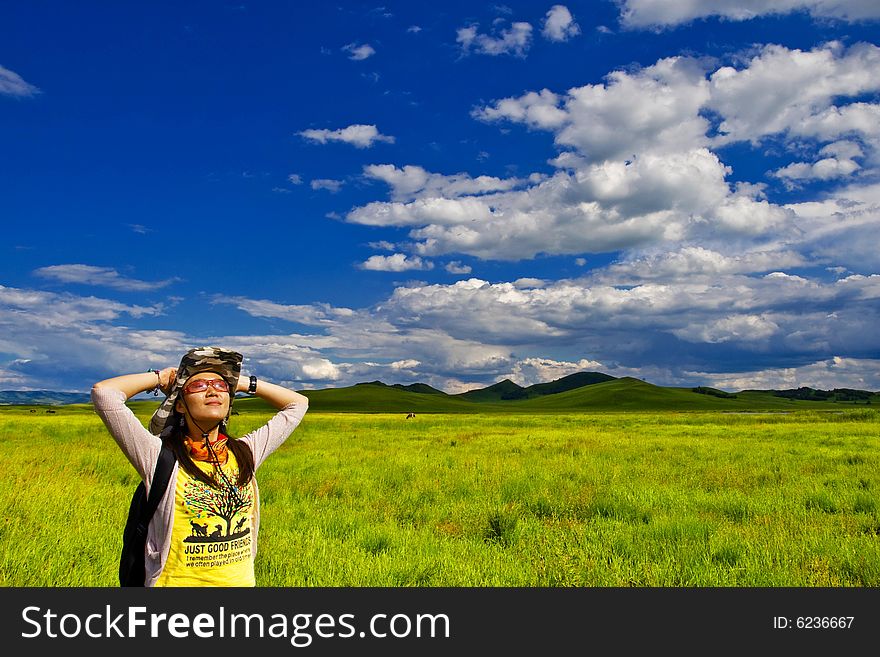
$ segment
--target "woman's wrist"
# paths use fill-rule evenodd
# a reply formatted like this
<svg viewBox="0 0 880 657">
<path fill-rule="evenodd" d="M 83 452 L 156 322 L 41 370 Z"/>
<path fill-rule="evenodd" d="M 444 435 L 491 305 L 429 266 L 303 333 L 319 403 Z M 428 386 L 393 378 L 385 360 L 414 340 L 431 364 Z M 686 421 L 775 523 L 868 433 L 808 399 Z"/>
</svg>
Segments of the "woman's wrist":
<svg viewBox="0 0 880 657">
<path fill-rule="evenodd" d="M 147 373 L 151 378 L 147 386 L 144 390 L 144 392 L 152 392 L 154 396 L 158 396 L 161 388 L 161 372 L 157 369 L 150 369 Z"/>
<path fill-rule="evenodd" d="M 240 375 L 238 381 L 236 388 L 236 392 L 243 392 L 252 395 L 257 393 L 257 377 L 253 375 Z"/>
</svg>

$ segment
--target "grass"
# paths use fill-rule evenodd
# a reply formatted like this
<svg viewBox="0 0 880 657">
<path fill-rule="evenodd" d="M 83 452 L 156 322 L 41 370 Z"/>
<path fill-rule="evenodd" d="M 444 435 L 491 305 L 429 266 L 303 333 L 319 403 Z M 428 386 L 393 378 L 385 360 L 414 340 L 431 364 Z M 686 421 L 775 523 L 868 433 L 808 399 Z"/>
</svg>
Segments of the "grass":
<svg viewBox="0 0 880 657">
<path fill-rule="evenodd" d="M 263 513 L 255 575 L 260 586 L 747 586 L 880 586 L 880 546 L 878 413 L 862 408 L 833 413 L 737 414 L 710 412 L 421 415 L 408 421 L 399 414 L 309 413 L 300 427 L 258 472 Z M 0 411 L 0 504 L 4 510 L 0 533 L 0 584 L 7 586 L 114 586 L 122 526 L 137 476 L 89 408 L 60 407 L 51 417 L 13 408 Z M 242 408 L 231 429 L 239 435 L 263 423 L 270 413 Z"/>
</svg>

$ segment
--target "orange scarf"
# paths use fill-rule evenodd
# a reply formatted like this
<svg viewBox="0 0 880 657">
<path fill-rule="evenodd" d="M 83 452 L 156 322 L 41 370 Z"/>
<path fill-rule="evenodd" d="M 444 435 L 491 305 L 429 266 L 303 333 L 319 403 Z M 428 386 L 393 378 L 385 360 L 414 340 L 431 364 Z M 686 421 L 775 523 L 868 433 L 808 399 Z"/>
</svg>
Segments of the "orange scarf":
<svg viewBox="0 0 880 657">
<path fill-rule="evenodd" d="M 204 439 L 194 440 L 187 436 L 185 438 L 185 443 L 193 460 L 210 462 L 214 462 L 214 455 L 221 464 L 226 462 L 227 458 L 227 446 L 228 436 L 218 433 L 217 438 L 210 442 L 210 451 L 208 448 Z"/>
</svg>

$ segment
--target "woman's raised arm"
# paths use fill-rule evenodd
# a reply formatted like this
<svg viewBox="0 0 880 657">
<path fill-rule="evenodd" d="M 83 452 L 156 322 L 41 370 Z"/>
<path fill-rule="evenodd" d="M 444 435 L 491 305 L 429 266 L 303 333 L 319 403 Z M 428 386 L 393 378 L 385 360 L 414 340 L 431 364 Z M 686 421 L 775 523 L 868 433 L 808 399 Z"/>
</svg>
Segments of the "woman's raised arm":
<svg viewBox="0 0 880 657">
<path fill-rule="evenodd" d="M 293 403 L 308 406 L 308 398 L 300 393 L 266 381 L 258 380 L 256 388 L 255 396 L 259 397 L 267 402 L 275 408 L 279 410 Z M 247 392 L 250 385 L 250 376 L 241 375 L 235 392 Z"/>
<path fill-rule="evenodd" d="M 157 386 L 167 393 L 176 375 L 177 368 L 170 367 L 159 371 L 149 371 L 145 373 L 130 374 L 122 375 L 104 380 L 94 384 L 93 388 L 97 389 L 104 388 L 111 388 L 121 391 L 129 399 L 139 393 L 155 389 Z"/>
</svg>

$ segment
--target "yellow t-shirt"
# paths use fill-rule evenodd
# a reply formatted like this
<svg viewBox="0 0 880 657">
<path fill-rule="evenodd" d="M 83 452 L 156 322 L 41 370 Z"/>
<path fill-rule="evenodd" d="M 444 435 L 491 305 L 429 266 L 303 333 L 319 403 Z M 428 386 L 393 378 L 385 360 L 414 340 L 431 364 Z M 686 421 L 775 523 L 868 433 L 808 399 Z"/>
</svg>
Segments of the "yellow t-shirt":
<svg viewBox="0 0 880 657">
<path fill-rule="evenodd" d="M 253 553 L 254 493 L 253 479 L 244 487 L 237 487 L 238 468 L 234 455 L 229 450 L 227 463 L 221 467 L 232 486 L 211 487 L 196 479 L 179 466 L 177 474 L 173 523 L 169 556 L 155 586 L 191 586 L 250 587 L 255 586 Z M 214 473 L 214 465 L 196 460 L 196 465 L 210 476 Z"/>
</svg>

